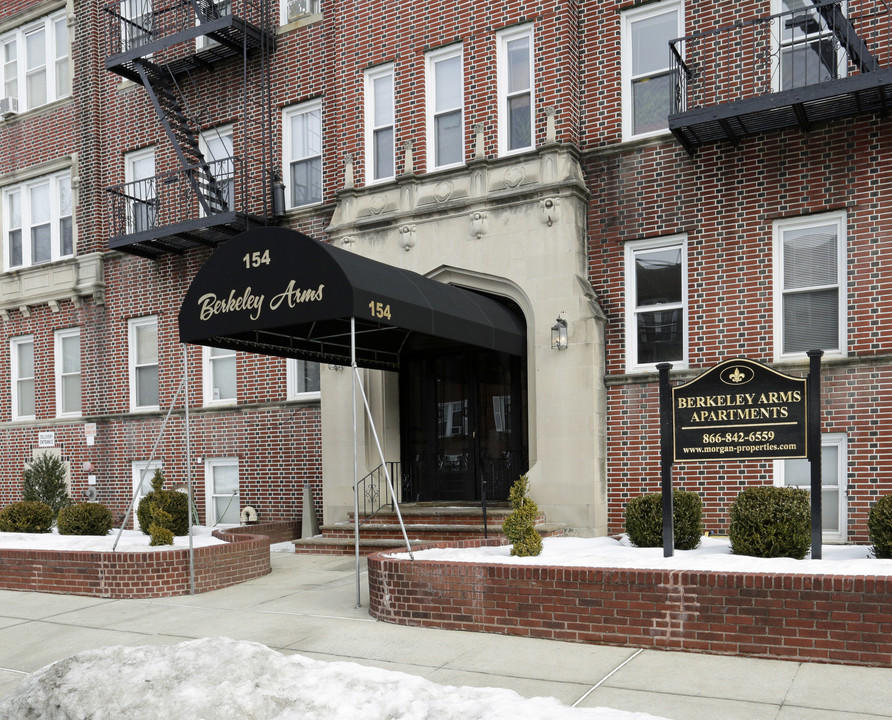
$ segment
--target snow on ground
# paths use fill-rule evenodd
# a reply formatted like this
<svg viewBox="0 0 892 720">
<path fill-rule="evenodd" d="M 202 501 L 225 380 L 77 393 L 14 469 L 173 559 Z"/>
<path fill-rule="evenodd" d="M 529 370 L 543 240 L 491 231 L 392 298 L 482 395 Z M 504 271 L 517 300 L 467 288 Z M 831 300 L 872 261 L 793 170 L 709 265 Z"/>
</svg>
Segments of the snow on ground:
<svg viewBox="0 0 892 720">
<path fill-rule="evenodd" d="M 116 551 L 128 552 L 145 551 L 164 551 L 172 546 L 151 546 L 149 536 L 138 530 L 124 530 L 118 540 L 119 529 L 114 529 L 104 536 L 59 535 L 54 527 L 51 533 L 0 533 L 0 549 L 29 549 L 95 551 L 111 551 L 117 541 Z M 193 526 L 193 547 L 221 544 L 226 542 L 211 535 L 215 528 Z M 189 536 L 179 536 L 174 539 L 174 548 L 189 548 Z"/>
<path fill-rule="evenodd" d="M 216 638 L 187 641 L 173 646 L 113 647 L 78 653 L 33 673 L 12 694 L 0 699 L 0 720 L 35 718 L 42 720 L 160 720 L 173 717 L 183 720 L 220 720 L 234 718 L 261 720 L 661 720 L 651 715 L 602 708 L 574 710 L 551 698 L 526 699 L 511 690 L 442 686 L 417 676 L 345 662 L 324 662 L 297 655 L 286 656 L 257 643 Z"/>
<path fill-rule="evenodd" d="M 728 537 L 704 537 L 700 547 L 690 551 L 675 550 L 673 557 L 663 558 L 663 548 L 638 548 L 633 546 L 625 535 L 619 540 L 604 537 L 595 538 L 553 537 L 543 539 L 543 553 L 536 557 L 510 557 L 510 546 L 459 549 L 455 548 L 431 549 L 413 552 L 416 560 L 446 560 L 456 562 L 478 562 L 535 565 L 615 568 L 687 570 L 731 572 L 766 572 L 774 574 L 823 574 L 867 576 L 892 575 L 892 560 L 872 558 L 869 546 L 823 544 L 821 560 L 782 558 L 758 558 L 732 554 Z M 393 553 L 391 557 L 408 558 L 408 553 Z"/>
</svg>

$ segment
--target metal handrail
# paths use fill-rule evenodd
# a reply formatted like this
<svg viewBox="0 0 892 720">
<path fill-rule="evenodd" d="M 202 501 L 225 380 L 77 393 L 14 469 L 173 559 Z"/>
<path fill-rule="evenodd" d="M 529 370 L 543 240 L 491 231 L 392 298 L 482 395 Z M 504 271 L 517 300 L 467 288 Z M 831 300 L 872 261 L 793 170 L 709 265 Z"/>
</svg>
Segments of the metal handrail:
<svg viewBox="0 0 892 720">
<path fill-rule="evenodd" d="M 384 463 L 373 470 L 357 482 L 357 492 L 360 503 L 360 518 L 356 518 L 360 526 L 368 522 L 378 513 L 385 508 L 389 507 L 393 510 L 394 502 L 387 480 Z M 390 461 L 385 464 L 391 478 L 401 478 L 401 463 L 397 461 Z M 396 502 L 402 502 L 402 483 L 395 483 L 395 490 L 398 494 Z"/>
<path fill-rule="evenodd" d="M 790 10 L 760 18 L 741 20 L 728 25 L 692 34 L 670 41 L 670 67 L 674 83 L 669 113 L 673 114 L 838 79 L 870 70 L 861 52 L 867 48 L 882 67 L 892 66 L 892 14 L 888 0 L 822 0 L 809 7 Z"/>
</svg>

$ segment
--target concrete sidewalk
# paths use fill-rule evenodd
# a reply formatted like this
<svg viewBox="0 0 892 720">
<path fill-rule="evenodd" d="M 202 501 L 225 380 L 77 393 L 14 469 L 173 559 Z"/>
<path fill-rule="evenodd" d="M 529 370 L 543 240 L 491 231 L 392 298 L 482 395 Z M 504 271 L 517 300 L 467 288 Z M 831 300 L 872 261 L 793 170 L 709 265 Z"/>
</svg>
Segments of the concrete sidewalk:
<svg viewBox="0 0 892 720">
<path fill-rule="evenodd" d="M 111 600 L 76 596 L 0 591 L 0 696 L 11 692 L 27 673 L 81 650 L 110 645 L 171 644 L 193 638 L 222 636 L 259 642 L 287 654 L 296 653 L 323 660 L 345 660 L 411 673 L 441 684 L 510 688 L 525 696 L 554 696 L 569 705 L 610 707 L 653 714 L 676 720 L 840 720 L 892 718 L 892 669 L 865 668 L 593 646 L 522 638 L 396 626 L 375 621 L 368 616 L 366 577 L 361 577 L 362 607 L 356 608 L 355 560 L 348 557 L 274 553 L 271 575 L 233 587 L 200 595 L 149 600 Z"/>
</svg>

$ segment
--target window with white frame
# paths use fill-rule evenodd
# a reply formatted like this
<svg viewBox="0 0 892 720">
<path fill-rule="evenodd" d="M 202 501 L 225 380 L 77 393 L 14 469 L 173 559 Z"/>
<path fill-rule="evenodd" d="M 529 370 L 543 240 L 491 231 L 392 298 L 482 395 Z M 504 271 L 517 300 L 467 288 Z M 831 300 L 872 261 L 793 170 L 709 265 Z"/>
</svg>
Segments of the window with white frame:
<svg viewBox="0 0 892 720">
<path fill-rule="evenodd" d="M 5 267 L 10 270 L 58 260 L 73 255 L 73 209 L 70 170 L 50 175 L 41 176 L 19 184 L 5 187 L 2 192 Z"/>
<path fill-rule="evenodd" d="M 821 437 L 821 496 L 822 534 L 825 540 L 837 542 L 845 542 L 847 533 L 847 436 L 843 433 L 827 433 Z M 775 461 L 775 485 L 801 488 L 811 492 L 811 465 L 807 459 L 788 459 Z"/>
<path fill-rule="evenodd" d="M 135 500 L 132 507 L 132 520 L 134 528 L 138 528 L 137 510 L 139 506 L 139 502 L 152 490 L 152 481 L 156 470 L 161 471 L 163 467 L 161 460 L 145 461 L 132 461 L 132 471 L 133 491 L 135 496 Z"/>
<path fill-rule="evenodd" d="M 314 399 L 320 397 L 320 366 L 318 362 L 304 360 L 288 359 L 286 366 L 287 399 Z"/>
<path fill-rule="evenodd" d="M 687 360 L 686 342 L 687 324 L 686 313 L 687 297 L 686 239 L 683 235 L 666 238 L 628 243 L 625 248 L 626 327 L 627 370 L 652 370 L 657 363 L 666 362 L 685 364 Z"/>
<path fill-rule="evenodd" d="M 846 354 L 846 290 L 845 286 L 846 240 L 845 213 L 830 214 L 774 221 L 774 237 L 775 299 L 774 303 L 775 359 L 800 355 L 812 349 L 818 349 L 835 354 Z"/>
<path fill-rule="evenodd" d="M 458 46 L 432 52 L 426 56 L 427 81 L 427 144 L 430 168 L 448 167 L 462 163 L 464 159 L 463 124 L 463 66 L 462 47 Z"/>
<path fill-rule="evenodd" d="M 232 15 L 232 0 L 214 0 L 206 5 L 202 4 L 198 6 L 207 8 L 202 12 L 206 12 L 206 20 L 211 21 L 223 17 Z M 200 50 L 219 45 L 218 41 L 206 35 L 200 35 L 196 40 L 196 48 L 199 52 Z M 196 18 L 196 25 L 201 25 L 201 19 Z"/>
<path fill-rule="evenodd" d="M 148 316 L 129 320 L 129 371 L 131 410 L 149 410 L 158 409 L 159 403 L 158 321 L 156 316 Z"/>
<path fill-rule="evenodd" d="M 81 414 L 81 362 L 80 329 L 76 328 L 55 331 L 55 358 L 56 412 L 57 416 L 77 416 Z"/>
<path fill-rule="evenodd" d="M 232 350 L 205 346 L 203 350 L 204 368 L 204 396 L 205 404 L 226 403 L 236 403 L 237 393 L 236 352 Z"/>
<path fill-rule="evenodd" d="M 207 459 L 205 467 L 206 501 L 207 525 L 214 526 L 220 524 L 238 524 L 240 520 L 239 475 L 238 459 L 234 458 L 224 458 L 220 459 Z"/>
<path fill-rule="evenodd" d="M 533 30 L 532 26 L 522 26 L 498 33 L 497 38 L 498 133 L 500 154 L 522 151 L 534 147 L 534 127 Z"/>
<path fill-rule="evenodd" d="M 141 150 L 130 152 L 125 155 L 125 180 L 127 184 L 126 192 L 128 197 L 127 214 L 127 227 L 128 233 L 139 233 L 155 227 L 156 192 L 155 181 L 155 151 L 153 147 Z"/>
<path fill-rule="evenodd" d="M 847 56 L 827 22 L 812 5 L 811 0 L 772 0 L 772 13 L 778 15 L 773 20 L 774 65 L 773 70 L 774 90 L 786 90 L 827 81 L 845 76 Z"/>
<path fill-rule="evenodd" d="M 392 64 L 365 71 L 365 121 L 366 177 L 368 183 L 389 179 L 395 177 L 394 92 L 394 72 Z"/>
<path fill-rule="evenodd" d="M 17 101 L 19 112 L 36 108 L 71 94 L 70 69 L 70 45 L 67 16 L 64 10 L 28 23 L 0 36 L 0 47 L 2 45 L 4 97 L 13 98 Z"/>
<path fill-rule="evenodd" d="M 10 345 L 11 377 L 12 381 L 11 396 L 12 402 L 12 420 L 35 419 L 35 377 L 34 344 L 33 335 L 11 338 Z"/>
<path fill-rule="evenodd" d="M 281 0 L 281 24 L 284 25 L 298 20 L 310 15 L 321 13 L 321 0 Z"/>
<path fill-rule="evenodd" d="M 283 166 L 287 169 L 288 177 L 286 181 L 290 186 L 288 197 L 288 208 L 295 208 L 322 202 L 322 107 L 320 101 L 313 101 L 284 110 L 284 138 L 283 147 L 285 155 Z"/>
<path fill-rule="evenodd" d="M 670 53 L 669 42 L 683 35 L 683 15 L 681 2 L 657 2 L 623 13 L 621 17 L 622 93 L 623 137 L 628 139 L 662 133 L 668 129 L 668 118 L 672 88 L 670 68 Z"/>
<path fill-rule="evenodd" d="M 204 131 L 199 137 L 199 147 L 207 163 L 210 174 L 215 179 L 215 187 L 207 191 L 207 201 L 211 212 L 224 212 L 233 210 L 235 197 L 234 191 L 235 175 L 235 165 L 233 149 L 233 133 L 231 125 Z M 207 215 L 206 211 L 202 205 L 200 212 L 202 216 Z"/>
</svg>

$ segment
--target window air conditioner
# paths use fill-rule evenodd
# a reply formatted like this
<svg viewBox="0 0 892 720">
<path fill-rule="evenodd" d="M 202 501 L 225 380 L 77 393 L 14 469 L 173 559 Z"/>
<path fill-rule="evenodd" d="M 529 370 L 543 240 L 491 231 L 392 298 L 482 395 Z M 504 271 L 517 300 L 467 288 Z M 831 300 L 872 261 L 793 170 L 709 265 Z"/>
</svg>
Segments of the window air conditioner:
<svg viewBox="0 0 892 720">
<path fill-rule="evenodd" d="M 0 99 L 0 116 L 7 118 L 18 114 L 18 102 L 16 97 L 4 97 Z"/>
<path fill-rule="evenodd" d="M 288 22 L 303 16 L 319 12 L 320 0 L 287 0 L 287 10 Z"/>
</svg>

